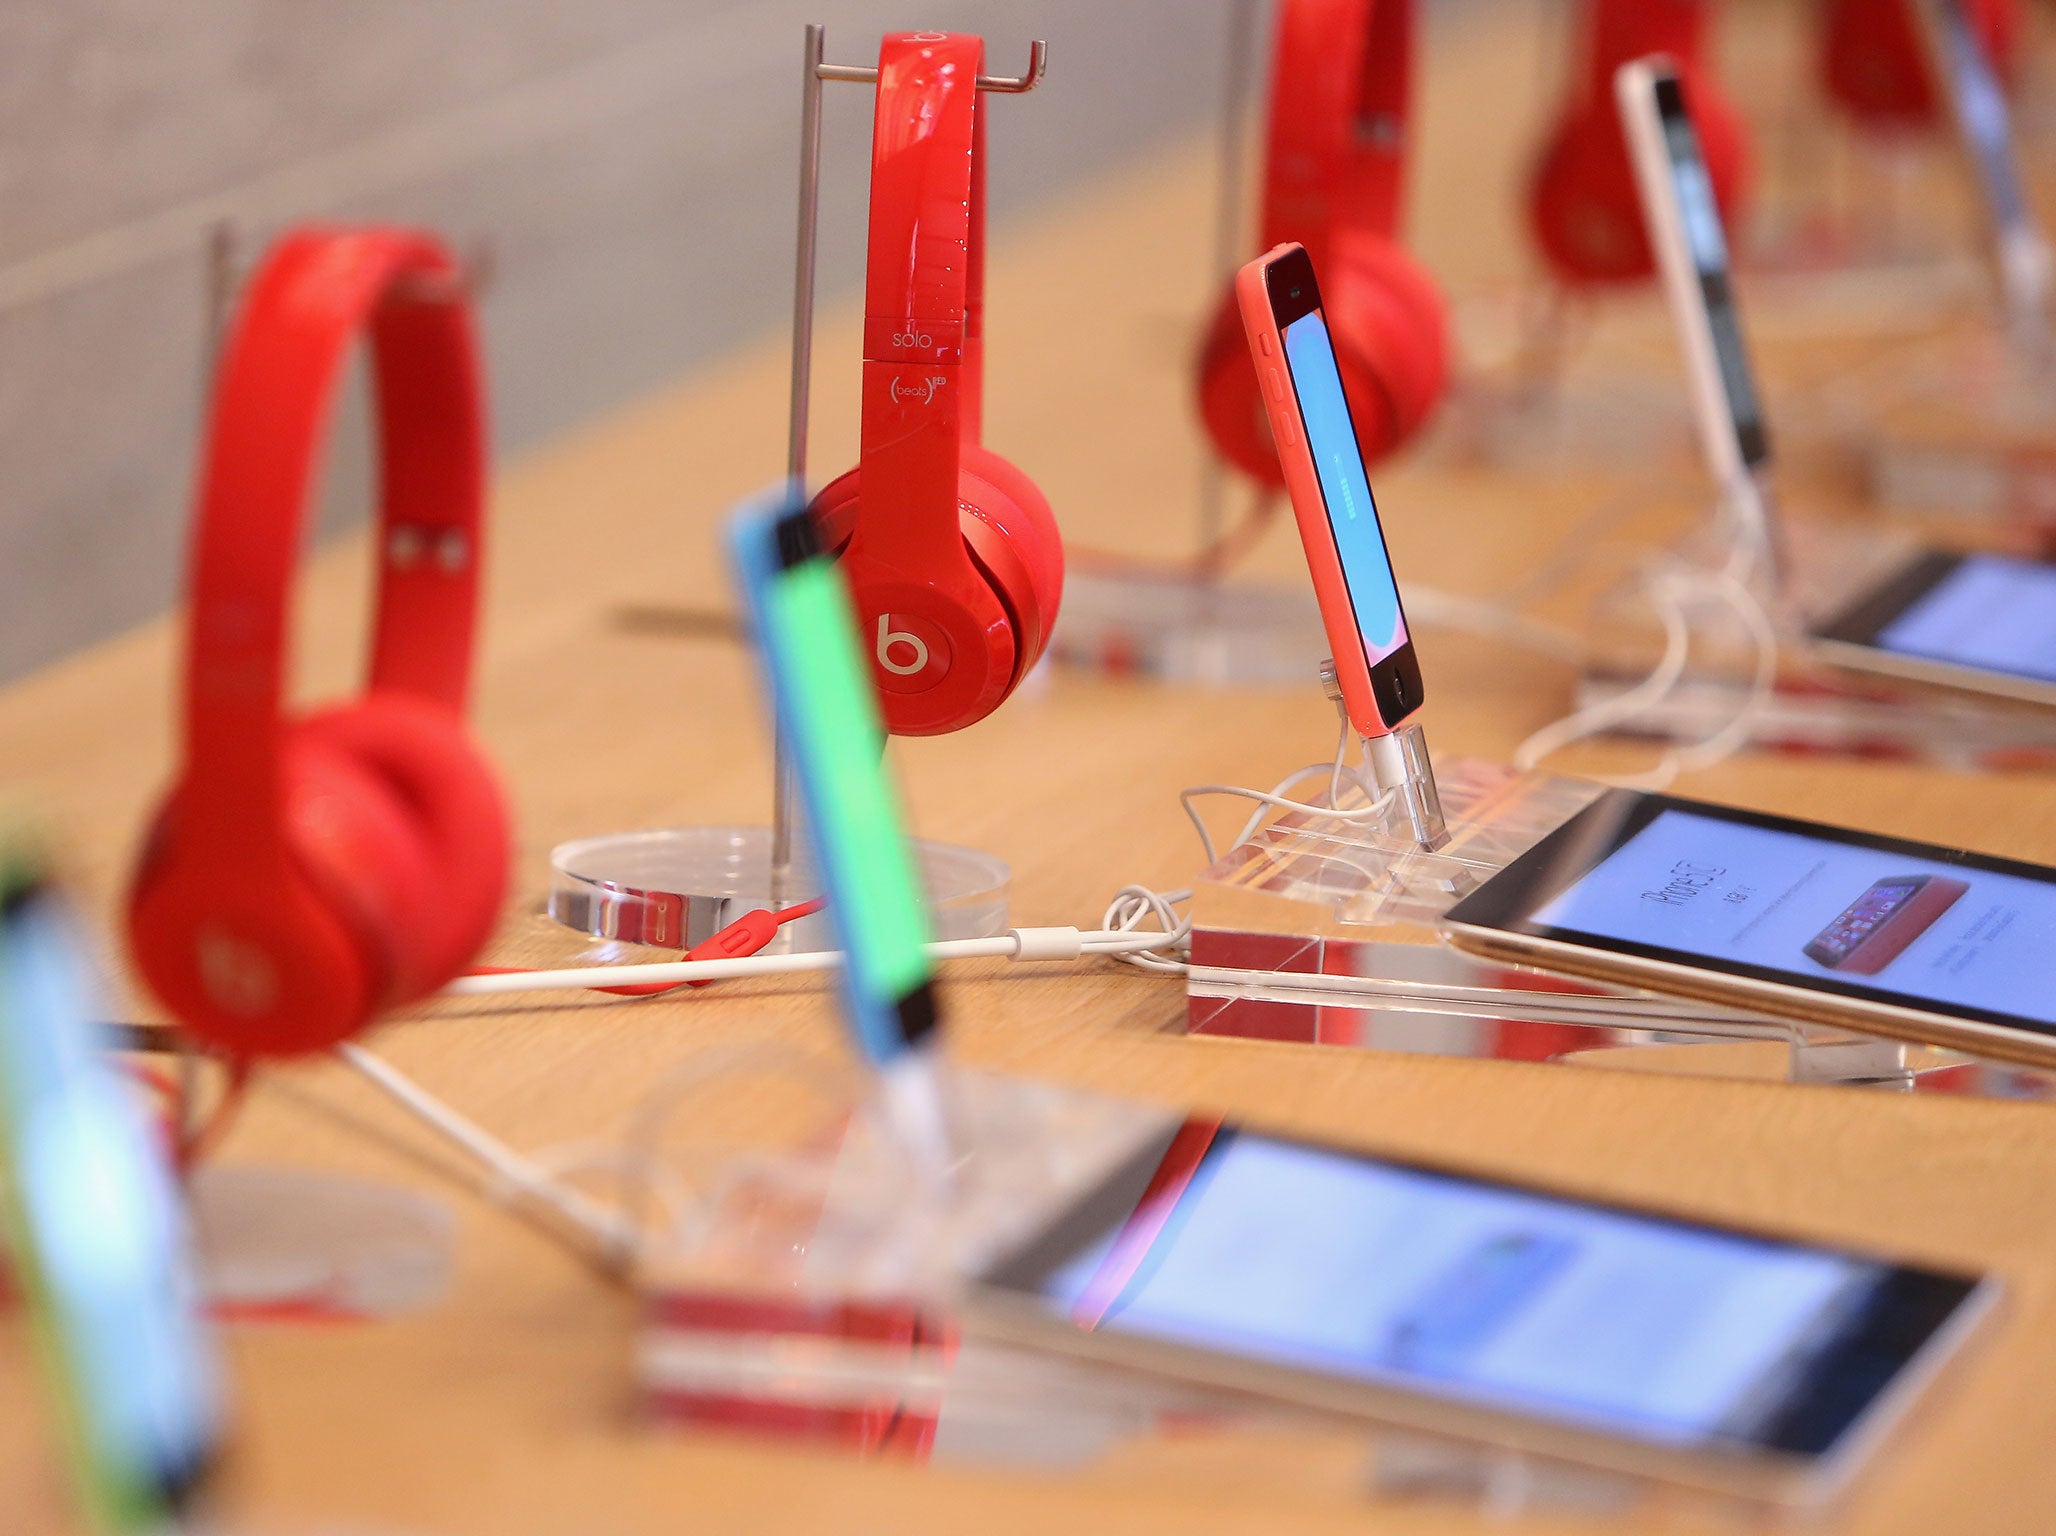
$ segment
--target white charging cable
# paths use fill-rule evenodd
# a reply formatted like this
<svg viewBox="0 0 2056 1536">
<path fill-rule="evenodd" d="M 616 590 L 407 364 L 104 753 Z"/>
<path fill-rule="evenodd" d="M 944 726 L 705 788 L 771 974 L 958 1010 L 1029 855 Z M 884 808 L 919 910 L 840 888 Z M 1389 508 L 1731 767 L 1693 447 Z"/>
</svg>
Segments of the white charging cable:
<svg viewBox="0 0 2056 1536">
<path fill-rule="evenodd" d="M 1732 561 L 1722 570 L 1709 570 L 1664 562 L 1645 572 L 1645 589 L 1664 629 L 1664 645 L 1657 661 L 1643 680 L 1615 695 L 1580 708 L 1531 734 L 1512 754 L 1515 765 L 1528 771 L 1565 746 L 1655 713 L 1671 699 L 1686 674 L 1692 642 L 1694 602 L 1712 598 L 1739 619 L 1749 639 L 1752 654 L 1751 673 L 1744 695 L 1726 720 L 1699 740 L 1666 749 L 1656 765 L 1640 775 L 1598 776 L 1630 788 L 1662 789 L 1681 772 L 1713 766 L 1744 746 L 1774 693 L 1779 638 L 1769 614 Z"/>
<path fill-rule="evenodd" d="M 592 965 L 467 976 L 456 979 L 443 990 L 443 996 L 480 996 L 542 991 L 584 990 L 635 985 L 668 986 L 840 969 L 846 956 L 839 950 L 713 960 Z M 931 942 L 926 949 L 938 962 L 976 958 L 1003 958 L 1020 961 L 1065 961 L 1093 955 L 1121 955 L 1147 947 L 1147 937 L 1116 929 L 1081 930 L 1070 926 L 1018 927 L 992 937 Z"/>
</svg>

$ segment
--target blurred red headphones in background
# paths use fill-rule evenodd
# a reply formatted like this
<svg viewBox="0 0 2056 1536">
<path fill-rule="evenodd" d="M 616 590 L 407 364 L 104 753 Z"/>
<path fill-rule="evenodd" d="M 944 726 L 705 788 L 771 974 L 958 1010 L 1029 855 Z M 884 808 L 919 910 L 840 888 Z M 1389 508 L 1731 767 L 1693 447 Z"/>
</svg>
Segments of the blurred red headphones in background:
<svg viewBox="0 0 2056 1536">
<path fill-rule="evenodd" d="M 1422 425 L 1444 393 L 1447 374 L 1446 306 L 1434 278 L 1399 244 L 1415 0 L 1283 0 L 1278 18 L 1261 202 L 1259 251 L 1298 240 L 1312 255 L 1362 453 L 1368 462 L 1389 454 Z M 1233 287 L 1216 310 L 1200 359 L 1199 395 L 1202 418 L 1216 447 L 1230 463 L 1265 485 L 1282 488 L 1283 476 L 1271 438 Z"/>
<path fill-rule="evenodd" d="M 1820 60 L 1821 77 L 1828 97 L 1864 127 L 1913 129 L 1933 124 L 1937 109 L 1935 85 L 1915 8 L 1922 0 L 1827 0 L 1822 24 Z M 2016 66 L 2022 21 L 2018 0 L 1958 0 L 1965 18 L 1978 35 L 1997 75 L 2010 82 Z"/>
<path fill-rule="evenodd" d="M 901 33 L 882 40 L 875 111 L 865 317 L 860 465 L 824 487 L 813 507 L 825 544 L 842 555 L 889 730 L 900 735 L 941 734 L 980 721 L 1004 700 L 1042 653 L 1057 614 L 1063 583 L 1063 549 L 1049 502 L 1025 473 L 981 445 L 985 190 L 984 112 L 976 82 L 984 58 L 982 39 L 960 34 Z"/>
<path fill-rule="evenodd" d="M 468 964 L 493 930 L 506 882 L 510 828 L 499 786 L 463 726 L 479 589 L 485 466 L 481 392 L 471 318 L 456 263 L 433 236 L 395 229 L 302 230 L 279 241 L 252 280 L 217 373 L 192 537 L 179 775 L 148 835 L 131 893 L 127 933 L 135 963 L 158 998 L 198 1040 L 243 1058 L 324 1050 L 361 1030 L 377 1012 L 433 993 Z M 343 367 L 360 332 L 369 335 L 383 461 L 378 600 L 368 686 L 356 700 L 295 718 L 285 712 L 289 593 Z"/>
<path fill-rule="evenodd" d="M 1584 11 L 1572 92 L 1533 173 L 1529 208 L 1533 234 L 1556 277 L 1571 286 L 1638 280 L 1653 274 L 1654 267 L 1631 163 L 1616 105 L 1613 78 L 1621 65 L 1649 55 L 1667 55 L 1684 79 L 1703 155 L 1724 220 L 1733 229 L 1747 182 L 1748 148 L 1744 126 L 1702 62 L 1705 25 L 1710 7 L 1699 0 L 1590 0 Z"/>
</svg>

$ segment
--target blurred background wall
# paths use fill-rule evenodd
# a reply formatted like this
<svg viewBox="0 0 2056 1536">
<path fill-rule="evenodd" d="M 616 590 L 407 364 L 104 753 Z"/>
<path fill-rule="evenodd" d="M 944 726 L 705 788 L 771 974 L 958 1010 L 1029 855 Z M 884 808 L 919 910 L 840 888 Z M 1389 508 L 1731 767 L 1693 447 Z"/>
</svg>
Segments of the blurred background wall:
<svg viewBox="0 0 2056 1536">
<path fill-rule="evenodd" d="M 752 335 L 785 325 L 790 293 L 800 26 L 825 21 L 833 60 L 871 62 L 881 29 L 912 24 L 983 31 L 997 72 L 1018 73 L 1033 35 L 1052 40 L 1049 82 L 1034 99 L 996 103 L 991 182 L 1001 228 L 1065 185 L 1200 124 L 1219 101 L 1228 0 L 840 0 L 0 0 L 0 678 L 17 675 L 169 607 L 178 587 L 201 384 L 210 229 L 229 222 L 245 262 L 280 225 L 304 217 L 421 221 L 492 252 L 486 316 L 497 441 L 503 454 L 581 421 Z M 849 291 L 860 279 L 869 92 L 829 87 L 823 295 Z M 362 513 L 362 427 L 346 431 L 330 491 L 330 528 Z"/>
</svg>

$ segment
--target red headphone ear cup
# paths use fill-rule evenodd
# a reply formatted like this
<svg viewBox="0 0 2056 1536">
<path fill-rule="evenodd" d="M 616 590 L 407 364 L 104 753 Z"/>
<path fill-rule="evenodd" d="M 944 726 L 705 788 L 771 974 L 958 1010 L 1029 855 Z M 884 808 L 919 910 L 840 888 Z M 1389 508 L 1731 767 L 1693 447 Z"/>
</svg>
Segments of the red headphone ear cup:
<svg viewBox="0 0 2056 1536">
<path fill-rule="evenodd" d="M 1062 542 L 1046 498 L 1026 473 L 990 450 L 968 444 L 963 450 L 959 492 L 959 527 L 969 552 L 1014 624 L 1015 662 L 1006 689 L 1008 693 L 1045 649 L 1059 608 L 1063 576 Z M 861 470 L 856 468 L 833 480 L 815 499 L 811 508 L 823 545 L 840 556 L 853 538 L 860 509 Z M 881 691 L 880 705 L 891 730 L 916 729 L 902 718 L 899 695 Z M 926 735 L 975 723 L 967 718 L 942 728 L 924 721 L 917 732 Z"/>
<path fill-rule="evenodd" d="M 373 870 L 383 911 L 394 920 L 382 923 L 394 956 L 393 1002 L 408 1002 L 436 990 L 470 964 L 491 937 L 507 884 L 510 826 L 503 796 L 489 766 L 468 738 L 461 721 L 439 707 L 403 695 L 383 693 L 313 715 L 294 727 L 296 738 L 347 762 L 374 782 L 377 794 L 401 821 L 410 849 L 391 866 Z"/>
<path fill-rule="evenodd" d="M 1271 437 L 1236 293 L 1231 288 L 1217 307 L 1202 344 L 1198 370 L 1198 401 L 1202 422 L 1217 451 L 1233 467 L 1263 485 L 1279 490 L 1285 482 Z"/>
<path fill-rule="evenodd" d="M 1064 574 L 1064 557 L 1060 531 L 1046 497 L 1030 476 L 1003 457 L 978 445 L 963 449 L 963 485 L 960 490 L 960 522 L 974 558 L 991 575 L 1017 625 L 1017 681 L 1036 663 L 1046 646 L 1060 608 Z"/>
<path fill-rule="evenodd" d="M 1916 6 L 1921 0 L 1829 0 L 1821 34 L 1820 76 L 1829 96 L 1860 121 L 1918 127 L 1933 120 L 1937 105 Z M 1961 10 L 1983 43 L 1993 67 L 2001 77 L 2010 80 L 2014 73 L 2021 20 L 2017 0 L 1965 0 Z"/>
<path fill-rule="evenodd" d="M 130 899 L 128 925 L 131 948 L 150 987 L 196 1038 L 239 1056 L 280 1056 L 325 1050 L 359 1031 L 375 1009 L 392 1001 L 393 947 L 388 915 L 398 892 L 426 883 L 429 873 L 420 845 L 373 777 L 347 757 L 297 739 L 291 728 L 281 746 L 285 866 L 278 881 L 260 890 L 217 875 L 181 843 L 186 789 L 175 786 L 151 825 Z"/>
<path fill-rule="evenodd" d="M 846 549 L 855 531 L 861 470 L 854 468 L 837 477 L 821 490 L 810 504 L 809 511 L 823 547 L 838 557 Z"/>
<path fill-rule="evenodd" d="M 1612 112 L 1594 109 L 1562 121 L 1546 148 L 1533 176 L 1530 203 L 1531 227 L 1541 251 L 1558 276 L 1569 284 L 1630 280 L 1651 272 L 1653 266 L 1626 144 Z"/>
<path fill-rule="evenodd" d="M 1446 390 L 1448 359 L 1446 303 L 1433 276 L 1396 241 L 1370 234 L 1337 239 L 1322 275 L 1323 304 L 1364 458 L 1371 463 L 1395 450 L 1425 423 Z M 1269 431 L 1238 303 L 1232 290 L 1215 314 L 1200 356 L 1201 415 L 1218 450 L 1236 467 L 1268 487 L 1283 487 L 1283 476 Z"/>
<path fill-rule="evenodd" d="M 1652 275 L 1654 266 L 1625 135 L 1609 97 L 1603 104 L 1580 111 L 1564 121 L 1549 142 L 1532 176 L 1529 209 L 1531 229 L 1543 254 L 1559 279 L 1569 285 L 1634 281 Z M 1731 227 L 1747 190 L 1749 150 L 1743 122 L 1706 76 L 1695 73 L 1689 82 L 1692 115 L 1718 206 Z"/>
<path fill-rule="evenodd" d="M 1371 463 L 1399 448 L 1425 424 L 1447 389 L 1448 350 L 1445 300 L 1433 276 L 1396 241 L 1368 235 L 1338 241 L 1331 268 L 1337 275 L 1324 289 L 1324 304 L 1364 458 Z"/>
</svg>

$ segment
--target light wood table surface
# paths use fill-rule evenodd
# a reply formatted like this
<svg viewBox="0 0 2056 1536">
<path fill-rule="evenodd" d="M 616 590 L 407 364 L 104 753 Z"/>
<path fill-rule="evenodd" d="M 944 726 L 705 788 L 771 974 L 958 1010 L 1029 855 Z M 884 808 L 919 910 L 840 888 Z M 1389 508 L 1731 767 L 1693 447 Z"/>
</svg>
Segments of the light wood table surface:
<svg viewBox="0 0 2056 1536">
<path fill-rule="evenodd" d="M 251 1532 L 335 1527 L 436 1536 L 609 1536 L 680 1532 L 1471 1530 L 1471 1511 L 1439 1503 L 1367 1507 L 1350 1437 L 1311 1432 L 1192 1435 L 1130 1445 L 1064 1478 L 875 1464 L 752 1441 L 645 1431 L 633 1423 L 634 1298 L 483 1199 L 450 1156 L 340 1068 L 310 1065 L 264 1076 L 222 1152 L 225 1160 L 340 1170 L 433 1190 L 457 1212 L 456 1275 L 443 1305 L 387 1323 L 235 1326 L 226 1336 L 239 1429 L 227 1484 Z M 1082 965 L 951 975 L 954 1050 L 968 1060 L 1627 1199 L 1999 1272 L 2011 1291 L 2004 1318 L 1921 1409 L 1828 1527 L 1847 1532 L 2047 1531 L 2056 1503 L 2056 1113 L 2045 1107 L 1687 1076 L 1479 1062 L 1180 1037 L 1181 987 L 1117 967 Z M 626 625 L 630 610 L 733 613 L 711 534 L 719 511 L 782 465 L 785 342 L 772 338 L 508 468 L 497 483 L 479 724 L 519 815 L 518 876 L 491 959 L 530 962 L 573 950 L 537 913 L 553 843 L 612 829 L 763 821 L 769 756 L 749 656 L 728 636 Z M 1198 145 L 1171 149 L 995 235 L 990 442 L 1040 478 L 1072 542 L 1172 554 L 1190 547 L 1199 457 L 1185 364 L 1207 295 L 1208 159 Z M 986 725 L 896 749 L 921 833 L 989 849 L 1012 862 L 1015 921 L 1091 923 L 1123 882 L 1186 883 L 1199 862 L 1174 794 L 1195 781 L 1266 784 L 1329 747 L 1333 716 L 1315 688 L 1210 692 L 1060 673 L 1038 678 Z M 570 1000 L 429 1008 L 377 1035 L 379 1050 L 520 1147 L 611 1137 L 652 1080 L 710 1050 L 763 1040 L 831 1066 L 845 1059 L 835 1018 L 820 988 L 794 980 L 629 1005 Z M 90 917 L 112 924 L 142 818 L 166 771 L 174 635 L 157 623 L 0 692 L 0 793 L 40 816 Z M 1687 791 L 2026 857 L 2056 859 L 2056 786 L 2037 776 L 1974 779 L 1877 763 L 1741 757 L 1685 782 Z M 1469 466 L 1445 451 L 1378 476 L 1400 572 L 1463 592 L 1491 592 L 1523 573 L 1622 477 Z M 1422 201 L 1421 242 L 1454 287 L 1494 280 L 1519 261 L 1509 186 L 1526 115 L 1466 113 L 1441 65 L 1430 77 L 1420 181 L 1450 190 Z M 1565 707 L 1562 669 L 1465 635 L 1431 630 L 1422 637 L 1437 751 L 1497 756 Z M 0 1320 L 0 1533 L 67 1529 L 19 1318 Z M 355 543 L 322 557 L 304 586 L 299 670 L 314 698 L 346 687 L 362 646 L 364 551 Z M 856 314 L 832 304 L 819 337 L 817 473 L 854 456 Z M 717 1142 L 800 1113 L 771 1082 L 695 1107 L 691 1135 Z M 1485 51 L 1471 63 L 1520 101 L 1533 61 Z M 1281 527 L 1252 560 L 1251 573 L 1294 579 L 1299 555 Z M 1672 1528 L 1678 1520 L 1646 1513 L 1592 1524 L 1556 1512 L 1533 1530 Z M 1578 760 L 1599 769 L 1638 757 L 1610 748 Z"/>
</svg>

